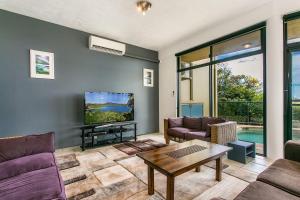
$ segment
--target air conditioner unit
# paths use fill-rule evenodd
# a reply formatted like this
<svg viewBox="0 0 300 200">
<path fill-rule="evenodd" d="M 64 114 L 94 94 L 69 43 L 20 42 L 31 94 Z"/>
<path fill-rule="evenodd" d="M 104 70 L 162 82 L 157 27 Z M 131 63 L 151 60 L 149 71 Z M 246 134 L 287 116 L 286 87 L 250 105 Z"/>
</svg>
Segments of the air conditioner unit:
<svg viewBox="0 0 300 200">
<path fill-rule="evenodd" d="M 126 46 L 125 44 L 113 41 L 106 39 L 101 38 L 93 36 L 90 36 L 89 39 L 89 49 L 98 51 L 107 53 L 121 56 L 125 54 Z"/>
</svg>

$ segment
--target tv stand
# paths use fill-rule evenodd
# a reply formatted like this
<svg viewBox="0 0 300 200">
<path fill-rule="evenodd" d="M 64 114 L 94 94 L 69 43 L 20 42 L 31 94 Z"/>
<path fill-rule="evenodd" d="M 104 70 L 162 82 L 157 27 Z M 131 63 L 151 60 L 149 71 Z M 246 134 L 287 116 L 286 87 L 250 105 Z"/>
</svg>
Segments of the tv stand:
<svg viewBox="0 0 300 200">
<path fill-rule="evenodd" d="M 82 145 L 81 146 L 83 152 L 86 148 L 91 148 L 105 144 L 109 144 L 114 143 L 127 141 L 131 139 L 137 140 L 137 123 L 133 121 L 129 121 L 127 122 L 119 122 L 106 124 L 102 124 L 88 125 L 80 127 L 82 133 L 81 135 L 82 141 Z M 127 133 L 125 132 L 133 132 L 133 136 L 126 138 L 123 137 L 123 133 Z M 109 137 L 108 139 L 100 140 L 98 140 L 98 137 Z"/>
</svg>

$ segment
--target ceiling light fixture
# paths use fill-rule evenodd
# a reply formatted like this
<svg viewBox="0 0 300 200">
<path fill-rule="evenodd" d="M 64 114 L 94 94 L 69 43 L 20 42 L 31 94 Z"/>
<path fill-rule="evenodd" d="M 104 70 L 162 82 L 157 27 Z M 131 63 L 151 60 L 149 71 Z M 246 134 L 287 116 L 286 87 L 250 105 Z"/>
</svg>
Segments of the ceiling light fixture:
<svg viewBox="0 0 300 200">
<path fill-rule="evenodd" d="M 243 47 L 246 49 L 250 48 L 252 45 L 251 43 L 245 43 L 244 45 L 243 43 Z"/>
<path fill-rule="evenodd" d="M 146 12 L 150 10 L 152 6 L 152 5 L 149 1 L 145 0 L 140 0 L 142 1 L 139 1 L 136 3 L 138 12 L 141 12 L 144 16 L 146 13 Z"/>
</svg>

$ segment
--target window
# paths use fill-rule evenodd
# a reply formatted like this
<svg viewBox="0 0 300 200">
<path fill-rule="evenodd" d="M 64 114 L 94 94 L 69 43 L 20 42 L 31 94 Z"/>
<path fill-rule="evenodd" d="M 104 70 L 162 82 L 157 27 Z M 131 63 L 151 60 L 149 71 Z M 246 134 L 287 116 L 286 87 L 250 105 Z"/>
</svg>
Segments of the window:
<svg viewBox="0 0 300 200">
<path fill-rule="evenodd" d="M 213 60 L 220 60 L 251 52 L 261 50 L 261 42 L 260 31 L 256 31 L 251 33 L 240 36 L 220 43 L 212 46 L 213 52 Z"/>
<path fill-rule="evenodd" d="M 294 19 L 296 20 L 287 21 L 287 43 L 289 44 L 293 43 L 300 42 L 300 19 Z"/>
<path fill-rule="evenodd" d="M 183 69 L 191 67 L 200 65 L 205 63 L 209 63 L 210 61 L 210 56 L 209 58 L 210 52 L 210 48 L 208 47 L 204 48 L 203 48 L 181 56 L 181 63 L 180 68 Z"/>
<path fill-rule="evenodd" d="M 180 101 L 179 110 L 180 116 L 188 116 L 195 117 L 210 116 L 210 104 L 209 81 L 209 66 L 204 66 L 206 67 L 202 67 L 195 69 L 187 70 L 180 72 L 180 80 L 179 85 L 180 97 Z M 203 87 L 199 90 L 199 86 Z"/>
<path fill-rule="evenodd" d="M 284 16 L 284 26 L 285 48 L 285 67 L 284 74 L 285 78 L 284 95 L 284 105 L 285 117 L 284 121 L 285 133 L 285 141 L 290 140 L 300 140 L 300 11 L 299 13 L 295 13 Z"/>
<path fill-rule="evenodd" d="M 238 121 L 238 139 L 256 143 L 256 151 L 260 154 L 266 154 L 265 114 L 266 110 L 265 105 L 265 66 L 264 62 L 265 56 L 265 22 L 255 26 L 207 43 L 183 52 L 176 54 L 178 58 L 178 98 L 178 116 L 190 116 L 194 117 L 207 116 L 221 117 L 231 121 Z"/>
</svg>

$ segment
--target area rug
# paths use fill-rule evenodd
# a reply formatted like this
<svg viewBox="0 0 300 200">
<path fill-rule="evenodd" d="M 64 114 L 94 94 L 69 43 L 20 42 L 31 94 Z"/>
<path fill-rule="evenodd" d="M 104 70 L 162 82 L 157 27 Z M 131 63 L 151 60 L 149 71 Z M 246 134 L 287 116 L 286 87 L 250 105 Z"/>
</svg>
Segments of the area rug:
<svg viewBox="0 0 300 200">
<path fill-rule="evenodd" d="M 216 162 L 214 161 L 208 163 L 207 163 L 204 165 L 213 169 L 216 169 Z M 222 163 L 222 168 L 223 170 L 229 167 L 229 165 L 224 163 Z"/>
<path fill-rule="evenodd" d="M 76 195 L 77 196 L 73 196 L 66 199 L 68 200 L 78 200 L 83 199 L 90 196 L 94 195 L 96 193 L 95 189 L 91 189 L 89 190 L 84 192 Z"/>
<path fill-rule="evenodd" d="M 175 186 L 175 193 L 174 195 L 176 200 L 190 200 L 194 199 L 202 193 L 211 188 L 218 183 L 215 179 L 215 170 L 205 166 L 201 166 L 201 172 L 195 172 L 195 170 L 192 170 L 181 175 L 176 177 Z M 146 184 L 148 183 L 147 165 L 145 165 L 143 160 L 135 156 L 130 158 L 119 161 L 118 164 L 122 166 L 141 180 Z M 155 190 L 161 197 L 166 197 L 167 177 L 159 172 L 155 171 L 154 174 L 155 184 Z M 227 175 L 224 175 L 223 179 L 227 179 Z"/>
<path fill-rule="evenodd" d="M 77 182 L 88 178 L 87 177 L 84 173 L 84 175 L 77 176 L 71 179 L 69 179 L 64 181 L 64 185 L 73 184 L 71 183 Z"/>
<path fill-rule="evenodd" d="M 166 144 L 160 143 L 150 139 L 147 139 L 143 140 L 135 141 L 131 142 L 127 142 L 120 144 L 114 145 L 115 148 L 129 155 L 134 155 L 140 152 L 148 151 L 151 150 L 167 146 Z"/>
<path fill-rule="evenodd" d="M 84 152 L 70 150 L 67 155 L 65 151 L 60 155 L 57 152 L 56 156 L 57 162 L 61 164 L 61 169 L 60 173 L 64 181 L 66 194 L 68 200 L 97 200 L 101 199 L 106 200 L 163 200 L 166 195 L 166 189 L 167 181 L 165 176 L 156 171 L 155 174 L 155 193 L 152 197 L 148 195 L 147 186 L 147 165 L 145 165 L 143 160 L 134 155 L 129 155 L 119 150 L 112 146 L 107 146 L 83 151 Z M 216 195 L 211 195 L 215 190 L 219 191 L 218 183 L 215 179 L 215 172 L 212 162 L 210 167 L 204 166 L 201 167 L 201 172 L 196 172 L 192 170 L 176 178 L 175 200 L 210 199 Z M 126 142 L 131 146 L 126 146 L 135 150 L 135 152 L 139 152 L 165 146 L 164 144 L 151 140 L 143 140 L 136 142 Z M 234 187 L 237 192 L 241 191 L 246 187 L 248 183 L 232 176 L 224 174 L 224 181 L 230 188 Z M 234 199 L 235 193 L 226 193 L 228 186 L 222 191 L 220 191 L 225 199 Z M 209 194 L 209 198 L 202 198 L 201 194 Z M 229 170 L 229 166 L 226 170 Z"/>
<path fill-rule="evenodd" d="M 70 155 L 66 155 L 57 157 L 58 166 L 60 170 L 63 170 L 78 166 L 80 165 L 79 161 L 76 158 L 75 154 L 68 154 Z"/>
</svg>

